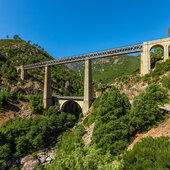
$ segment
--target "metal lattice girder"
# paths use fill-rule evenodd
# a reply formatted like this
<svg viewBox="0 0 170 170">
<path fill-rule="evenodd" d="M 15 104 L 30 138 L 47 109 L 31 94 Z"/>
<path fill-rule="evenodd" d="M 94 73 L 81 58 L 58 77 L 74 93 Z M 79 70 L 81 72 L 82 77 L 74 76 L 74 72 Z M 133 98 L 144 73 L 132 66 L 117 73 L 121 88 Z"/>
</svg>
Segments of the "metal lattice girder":
<svg viewBox="0 0 170 170">
<path fill-rule="evenodd" d="M 138 44 L 132 45 L 116 48 L 100 51 L 89 53 L 83 54 L 81 55 L 77 55 L 65 58 L 61 58 L 44 62 L 36 63 L 34 64 L 24 65 L 24 69 L 26 70 L 36 68 L 47 66 L 49 66 L 61 64 L 65 64 L 75 62 L 83 61 L 89 59 L 94 59 L 108 57 L 116 55 L 128 54 L 132 53 L 141 52 L 143 47 L 142 43 Z"/>
</svg>

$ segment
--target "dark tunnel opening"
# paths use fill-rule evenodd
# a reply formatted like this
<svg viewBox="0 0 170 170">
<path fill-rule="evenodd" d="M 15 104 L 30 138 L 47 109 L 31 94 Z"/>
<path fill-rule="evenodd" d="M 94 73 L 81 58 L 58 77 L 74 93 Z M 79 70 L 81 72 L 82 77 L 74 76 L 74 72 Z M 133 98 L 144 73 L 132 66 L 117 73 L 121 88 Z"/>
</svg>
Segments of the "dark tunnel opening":
<svg viewBox="0 0 170 170">
<path fill-rule="evenodd" d="M 82 114 L 82 110 L 79 104 L 71 100 L 67 102 L 63 105 L 62 111 L 68 114 L 71 113 L 69 114 L 75 115 L 77 121 L 81 112 Z"/>
</svg>

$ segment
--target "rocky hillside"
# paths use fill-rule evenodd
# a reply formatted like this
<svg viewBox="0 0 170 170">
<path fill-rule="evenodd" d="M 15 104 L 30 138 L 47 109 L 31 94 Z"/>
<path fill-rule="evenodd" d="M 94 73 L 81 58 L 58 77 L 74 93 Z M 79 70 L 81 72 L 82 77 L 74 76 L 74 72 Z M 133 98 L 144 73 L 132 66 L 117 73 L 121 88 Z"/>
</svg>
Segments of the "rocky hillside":
<svg viewBox="0 0 170 170">
<path fill-rule="evenodd" d="M 24 41 L 19 38 L 17 39 L 6 39 L 0 40 L 0 82 L 1 86 L 0 87 L 5 84 L 18 85 L 19 85 L 18 82 L 22 82 L 23 85 L 24 84 L 30 82 L 28 81 L 37 82 L 42 89 L 43 86 L 44 74 L 44 70 L 45 69 L 41 68 L 30 70 L 28 71 L 29 75 L 29 80 L 24 82 L 20 80 L 18 76 L 14 67 L 17 66 L 25 64 L 30 64 L 38 62 L 46 61 L 54 59 L 42 48 L 36 44 L 31 45 L 29 40 L 29 42 Z M 79 74 L 78 74 L 74 71 L 63 65 L 58 65 L 60 66 L 53 66 L 52 69 L 52 84 L 53 90 L 56 94 L 61 95 L 82 95 L 83 89 L 83 80 Z"/>
<path fill-rule="evenodd" d="M 24 64 L 28 64 L 45 61 L 51 60 L 55 59 L 49 55 L 44 49 L 37 44 L 31 44 L 30 41 L 27 42 L 19 38 L 14 39 L 1 39 L 0 42 L 0 126 L 8 120 L 11 119 L 15 120 L 17 117 L 26 118 L 30 118 L 35 116 L 33 115 L 38 113 L 43 114 L 39 111 L 42 110 L 42 98 L 44 79 L 44 68 L 33 69 L 28 71 L 29 76 L 28 80 L 21 80 L 19 76 L 16 71 L 15 66 L 19 66 Z M 83 96 L 83 78 L 76 72 L 63 65 L 57 66 L 51 66 L 52 75 L 52 81 L 53 95 L 60 95 Z M 39 97 L 35 97 L 32 101 L 35 103 L 34 106 L 30 104 L 30 95 L 37 95 L 38 93 Z M 33 111 L 33 107 L 37 107 L 39 110 Z"/>
</svg>

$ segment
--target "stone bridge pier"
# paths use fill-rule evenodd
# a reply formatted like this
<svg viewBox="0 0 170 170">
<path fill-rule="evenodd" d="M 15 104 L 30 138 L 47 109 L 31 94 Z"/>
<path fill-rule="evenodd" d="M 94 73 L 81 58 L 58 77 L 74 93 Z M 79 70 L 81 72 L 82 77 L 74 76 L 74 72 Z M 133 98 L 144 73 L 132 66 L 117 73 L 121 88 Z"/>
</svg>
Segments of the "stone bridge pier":
<svg viewBox="0 0 170 170">
<path fill-rule="evenodd" d="M 93 101 L 93 97 L 92 82 L 92 72 L 91 61 L 92 60 L 89 59 L 85 60 L 85 65 L 84 80 L 84 97 L 83 110 L 83 114 L 87 113 Z"/>
<path fill-rule="evenodd" d="M 52 104 L 52 94 L 51 79 L 51 70 L 50 66 L 45 66 L 45 73 L 44 86 L 44 90 L 43 101 L 44 109 L 48 109 Z"/>
<path fill-rule="evenodd" d="M 87 113 L 93 101 L 92 81 L 92 72 L 91 61 L 92 60 L 89 59 L 85 60 L 85 64 L 84 81 L 84 95 L 83 102 L 81 101 L 79 101 L 79 105 L 80 105 L 83 111 L 83 114 Z M 44 94 L 43 99 L 44 109 L 48 109 L 52 104 L 52 96 L 51 79 L 51 71 L 50 66 L 46 66 L 45 69 L 44 89 Z M 65 102 L 64 100 L 63 102 Z"/>
</svg>

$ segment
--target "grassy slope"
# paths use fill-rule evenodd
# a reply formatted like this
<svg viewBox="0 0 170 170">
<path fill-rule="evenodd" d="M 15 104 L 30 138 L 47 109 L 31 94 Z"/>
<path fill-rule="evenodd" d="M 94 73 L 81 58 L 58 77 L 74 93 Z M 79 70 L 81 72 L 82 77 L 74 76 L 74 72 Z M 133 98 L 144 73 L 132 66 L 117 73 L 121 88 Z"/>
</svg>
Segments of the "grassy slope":
<svg viewBox="0 0 170 170">
<path fill-rule="evenodd" d="M 116 78 L 131 74 L 132 73 L 138 70 L 139 70 L 140 63 L 140 59 L 139 56 L 124 55 L 118 56 L 101 59 L 93 60 L 92 62 L 93 80 L 97 86 L 98 83 L 102 83 L 103 85 L 107 84 L 111 84 Z M 80 63 L 75 63 L 71 65 L 66 65 L 70 68 L 77 71 L 80 71 L 83 76 L 84 72 L 84 63 L 82 62 L 78 62 Z"/>
<path fill-rule="evenodd" d="M 134 56 L 133 56 L 121 55 L 123 56 L 119 56 L 106 59 L 108 60 L 107 63 L 102 63 L 99 61 L 93 64 L 93 79 L 97 81 L 97 82 L 101 82 L 104 84 L 108 83 L 112 83 L 114 80 L 114 79 L 118 77 L 127 75 L 139 69 L 139 63 L 140 59 L 138 57 Z"/>
</svg>

